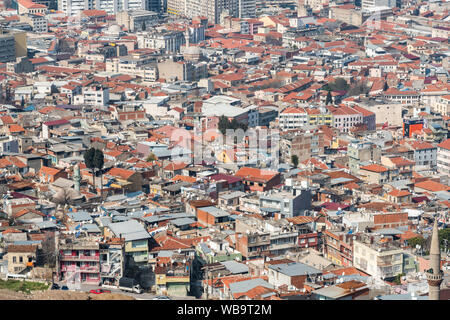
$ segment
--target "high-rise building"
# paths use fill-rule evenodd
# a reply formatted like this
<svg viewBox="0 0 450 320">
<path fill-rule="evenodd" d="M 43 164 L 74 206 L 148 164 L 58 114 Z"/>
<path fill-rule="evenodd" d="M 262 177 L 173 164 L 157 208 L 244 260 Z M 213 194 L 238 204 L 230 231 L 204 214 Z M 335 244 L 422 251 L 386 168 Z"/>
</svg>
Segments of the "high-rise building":
<svg viewBox="0 0 450 320">
<path fill-rule="evenodd" d="M 229 15 L 235 17 L 239 17 L 239 0 L 167 0 L 167 13 L 177 16 L 185 16 L 189 18 L 193 18 L 197 16 L 203 16 L 207 18 L 209 23 L 219 23 L 221 12 L 227 11 Z"/>
<path fill-rule="evenodd" d="M 372 9 L 376 7 L 387 7 L 392 8 L 396 6 L 396 0 L 362 0 L 361 4 L 361 8 L 363 11 L 367 9 Z"/>
<path fill-rule="evenodd" d="M 256 16 L 256 0 L 239 0 L 239 18 L 255 18 Z"/>
<path fill-rule="evenodd" d="M 16 61 L 16 58 L 26 56 L 27 54 L 27 49 L 26 32 L 21 31 L 9 30 L 4 30 L 0 29 L 0 62 L 4 63 L 7 62 Z"/>
<path fill-rule="evenodd" d="M 148 10 L 156 12 L 160 12 L 161 8 L 161 4 L 160 0 L 58 0 L 58 10 L 63 11 L 66 15 L 71 16 L 75 15 L 85 10 L 91 10 L 93 9 L 106 11 L 108 15 L 114 15 L 119 12 L 131 10 Z"/>
<path fill-rule="evenodd" d="M 443 273 L 440 267 L 441 258 L 439 242 L 439 236 L 438 231 L 437 218 L 434 223 L 431 242 L 430 253 L 430 269 L 426 273 L 429 286 L 429 300 L 440 300 L 440 286 L 443 280 Z"/>
</svg>

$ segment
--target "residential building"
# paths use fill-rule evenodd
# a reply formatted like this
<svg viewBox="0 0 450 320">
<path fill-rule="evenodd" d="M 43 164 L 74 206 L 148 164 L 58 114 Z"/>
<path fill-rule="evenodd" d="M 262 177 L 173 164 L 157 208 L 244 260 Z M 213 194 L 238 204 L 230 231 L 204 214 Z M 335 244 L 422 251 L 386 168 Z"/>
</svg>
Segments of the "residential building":
<svg viewBox="0 0 450 320">
<path fill-rule="evenodd" d="M 437 169 L 439 173 L 450 175 L 450 139 L 448 139 L 444 141 L 437 145 Z"/>
<path fill-rule="evenodd" d="M 367 241 L 363 242 L 358 240 L 354 241 L 353 259 L 353 263 L 355 267 L 367 273 L 377 279 L 392 279 L 397 275 L 403 273 L 403 251 L 400 247 L 394 246 L 387 238 L 385 242 L 380 239 L 373 239 L 368 236 Z"/>
<path fill-rule="evenodd" d="M 100 258 L 99 244 L 94 240 L 82 239 L 84 240 L 68 239 L 61 238 L 58 247 L 58 261 L 58 277 L 60 281 L 65 281 L 66 283 L 81 284 L 93 284 L 98 285 L 101 279 L 100 274 Z"/>
</svg>

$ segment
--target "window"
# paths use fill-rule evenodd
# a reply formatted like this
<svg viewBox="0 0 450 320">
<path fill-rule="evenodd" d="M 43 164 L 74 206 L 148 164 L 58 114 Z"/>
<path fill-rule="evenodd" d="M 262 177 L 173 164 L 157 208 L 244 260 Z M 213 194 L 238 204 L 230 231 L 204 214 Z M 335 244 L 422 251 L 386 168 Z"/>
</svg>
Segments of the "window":
<svg viewBox="0 0 450 320">
<path fill-rule="evenodd" d="M 13 263 L 16 263 L 17 261 L 17 260 L 16 256 L 13 256 Z"/>
<path fill-rule="evenodd" d="M 23 257 L 19 257 L 19 262 L 22 263 L 23 263 Z"/>
</svg>

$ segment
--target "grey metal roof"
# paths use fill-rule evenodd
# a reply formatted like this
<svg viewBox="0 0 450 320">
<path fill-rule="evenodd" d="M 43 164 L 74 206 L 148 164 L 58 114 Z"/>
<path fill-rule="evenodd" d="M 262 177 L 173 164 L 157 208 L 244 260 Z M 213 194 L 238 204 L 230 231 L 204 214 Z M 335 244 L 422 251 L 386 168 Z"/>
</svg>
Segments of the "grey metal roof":
<svg viewBox="0 0 450 320">
<path fill-rule="evenodd" d="M 288 276 L 295 276 L 313 274 L 320 274 L 323 272 L 320 270 L 307 265 L 300 262 L 294 262 L 292 263 L 280 264 L 274 265 L 270 265 L 269 268 L 284 274 Z"/>
<path fill-rule="evenodd" d="M 101 231 L 96 224 L 85 224 L 82 226 L 82 230 L 84 230 L 88 232 L 96 233 L 100 233 Z"/>
<path fill-rule="evenodd" d="M 180 219 L 175 219 L 170 221 L 173 225 L 178 226 L 182 226 L 189 225 L 196 222 L 196 221 L 190 218 L 178 218 Z"/>
<path fill-rule="evenodd" d="M 112 222 L 120 222 L 127 221 L 132 219 L 131 217 L 118 215 L 119 216 L 115 216 L 112 218 Z"/>
<path fill-rule="evenodd" d="M 220 198 L 227 200 L 231 199 L 245 195 L 245 193 L 240 191 L 235 191 L 233 192 L 219 195 L 219 199 Z"/>
<path fill-rule="evenodd" d="M 218 217 L 223 217 L 231 215 L 227 212 L 216 207 L 212 206 L 207 206 L 209 207 L 205 207 L 201 208 L 201 210 L 206 212 L 212 215 L 217 218 Z"/>
<path fill-rule="evenodd" d="M 35 224 L 39 229 L 55 228 L 58 226 L 52 221 L 41 221 L 43 222 L 39 222 Z"/>
<path fill-rule="evenodd" d="M 116 236 L 122 236 L 127 241 L 137 240 L 144 239 L 149 239 L 151 236 L 140 223 L 135 220 L 130 220 L 116 223 L 112 223 L 108 226 Z"/>
<path fill-rule="evenodd" d="M 377 300 L 413 300 L 413 298 L 411 294 L 409 293 L 405 294 L 401 294 L 389 295 L 381 295 L 376 297 Z M 414 299 L 421 300 L 427 300 L 430 298 L 427 296 L 414 296 Z"/>
<path fill-rule="evenodd" d="M 237 274 L 248 273 L 249 271 L 249 269 L 247 265 L 238 262 L 233 260 L 229 260 L 231 261 L 224 261 L 220 263 L 225 266 L 225 268 L 233 274 Z"/>
<path fill-rule="evenodd" d="M 103 226 L 108 226 L 111 222 L 112 221 L 111 217 L 101 217 L 99 219 L 102 227 Z"/>
<path fill-rule="evenodd" d="M 140 219 L 148 223 L 155 223 L 160 221 L 177 219 L 186 218 L 192 218 L 195 216 L 185 213 L 168 213 L 164 214 L 159 214 L 142 218 Z"/>
<path fill-rule="evenodd" d="M 92 218 L 90 214 L 85 211 L 80 211 L 76 212 L 70 212 L 66 214 L 69 216 L 70 220 L 71 219 L 76 222 L 78 222 L 92 220 Z"/>
<path fill-rule="evenodd" d="M 382 229 L 375 230 L 377 231 L 375 232 L 383 235 L 396 235 L 403 234 L 403 232 L 394 228 L 384 228 Z"/>
<path fill-rule="evenodd" d="M 212 250 L 208 247 L 206 243 L 200 242 L 202 243 L 199 243 L 200 248 L 203 252 L 204 254 L 208 254 L 212 252 Z"/>
<path fill-rule="evenodd" d="M 275 287 L 266 281 L 260 278 L 255 278 L 257 279 L 253 279 L 242 281 L 241 281 L 230 283 L 229 287 L 232 294 L 246 292 L 256 287 L 261 286 L 265 287 L 266 288 L 272 289 Z"/>
</svg>

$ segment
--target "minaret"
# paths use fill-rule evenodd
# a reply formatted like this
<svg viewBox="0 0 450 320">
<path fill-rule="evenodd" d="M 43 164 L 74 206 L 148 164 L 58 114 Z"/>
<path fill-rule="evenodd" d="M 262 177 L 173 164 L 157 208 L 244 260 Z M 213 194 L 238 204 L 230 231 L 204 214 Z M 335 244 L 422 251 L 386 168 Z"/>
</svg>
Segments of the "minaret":
<svg viewBox="0 0 450 320">
<path fill-rule="evenodd" d="M 440 263 L 441 259 L 439 243 L 438 229 L 437 218 L 436 218 L 434 223 L 431 242 L 430 255 L 430 269 L 426 273 L 429 286 L 429 300 L 440 300 L 440 286 L 443 280 L 443 273 L 440 269 Z"/>
<path fill-rule="evenodd" d="M 73 180 L 75 184 L 75 189 L 76 191 L 80 191 L 80 185 L 81 179 L 79 163 L 74 166 L 74 169 Z"/>
</svg>

